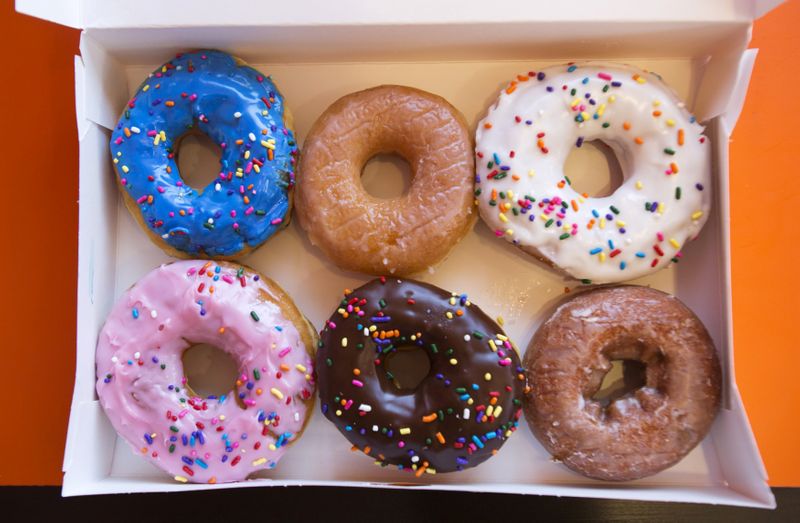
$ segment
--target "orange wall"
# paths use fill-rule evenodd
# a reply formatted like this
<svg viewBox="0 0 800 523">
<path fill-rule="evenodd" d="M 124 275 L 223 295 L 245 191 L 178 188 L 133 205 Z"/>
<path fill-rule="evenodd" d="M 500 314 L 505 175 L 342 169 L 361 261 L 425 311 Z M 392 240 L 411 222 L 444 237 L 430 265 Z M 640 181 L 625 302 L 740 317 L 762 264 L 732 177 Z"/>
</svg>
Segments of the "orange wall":
<svg viewBox="0 0 800 523">
<path fill-rule="evenodd" d="M 8 0 L 0 8 L 0 48 L 5 48 L 0 95 L 0 172 L 7 188 L 0 211 L 10 235 L 5 273 L 11 277 L 2 288 L 1 314 L 4 343 L 0 343 L 0 381 L 6 394 L 0 424 L 0 484 L 58 484 L 74 373 L 77 246 L 77 143 L 74 118 L 73 55 L 77 52 L 78 32 L 16 14 Z M 734 306 L 737 379 L 773 485 L 800 485 L 800 452 L 796 451 L 800 426 L 800 380 L 796 377 L 800 364 L 800 347 L 795 347 L 794 321 L 800 320 L 800 281 L 782 273 L 781 266 L 792 267 L 800 254 L 794 214 L 800 207 L 800 191 L 794 157 L 800 150 L 796 127 L 796 87 L 800 74 L 791 68 L 800 51 L 800 35 L 795 28 L 800 19 L 800 2 L 783 6 L 756 24 L 753 46 L 761 48 L 749 96 L 732 143 L 732 195 Z"/>
</svg>

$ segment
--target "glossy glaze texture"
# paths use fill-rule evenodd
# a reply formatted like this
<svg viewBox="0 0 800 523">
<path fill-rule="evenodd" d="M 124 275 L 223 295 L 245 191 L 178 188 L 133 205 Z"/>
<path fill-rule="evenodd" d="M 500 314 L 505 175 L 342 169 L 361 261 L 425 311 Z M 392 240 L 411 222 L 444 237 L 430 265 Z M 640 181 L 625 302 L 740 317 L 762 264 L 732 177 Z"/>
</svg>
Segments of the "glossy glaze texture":
<svg viewBox="0 0 800 523">
<path fill-rule="evenodd" d="M 293 133 L 285 124 L 284 101 L 271 79 L 223 52 L 210 50 L 182 54 L 158 68 L 146 78 L 125 108 L 111 137 L 110 148 L 120 185 L 127 196 L 127 204 L 158 244 L 185 257 L 231 257 L 258 246 L 288 222 L 297 149 Z M 180 138 L 188 132 L 199 132 L 208 136 L 222 150 L 219 176 L 200 191 L 184 183 L 178 170 L 176 154 Z"/>
<path fill-rule="evenodd" d="M 619 64 L 582 63 L 552 67 L 520 76 L 504 89 L 476 130 L 476 192 L 481 216 L 497 236 L 550 263 L 574 277 L 596 283 L 630 280 L 661 269 L 680 257 L 684 245 L 699 233 L 709 214 L 711 199 L 711 147 L 699 125 L 674 92 L 655 74 Z M 563 171 L 569 152 L 592 140 L 600 140 L 614 150 L 626 180 L 611 196 L 594 198 L 576 191 Z"/>
<path fill-rule="evenodd" d="M 115 429 L 136 452 L 181 481 L 217 483 L 242 480 L 258 470 L 272 468 L 301 433 L 314 397 L 313 364 L 314 334 L 287 295 L 276 285 L 247 268 L 233 264 L 189 260 L 161 266 L 144 276 L 117 301 L 99 334 L 96 355 L 97 381 L 96 388 L 101 404 Z M 232 391 L 222 396 L 199 397 L 188 388 L 181 357 L 186 349 L 200 343 L 211 344 L 227 352 L 238 365 L 239 377 Z"/>
<path fill-rule="evenodd" d="M 471 136 L 463 116 L 443 98 L 415 88 L 392 85 L 384 85 L 347 95 L 333 103 L 317 120 L 305 140 L 299 169 L 297 195 L 297 218 L 312 243 L 317 246 L 340 268 L 372 274 L 408 275 L 426 270 L 442 260 L 470 229 L 477 215 L 474 208 L 473 188 L 474 166 Z M 363 168 L 371 157 L 381 153 L 395 153 L 407 160 L 411 173 L 411 184 L 407 194 L 389 200 L 368 194 L 360 180 Z"/>
<path fill-rule="evenodd" d="M 478 465 L 493 455 L 516 429 L 521 412 L 521 401 L 525 383 L 517 352 L 499 326 L 463 295 L 454 294 L 421 282 L 384 278 L 377 279 L 346 295 L 322 331 L 317 355 L 318 381 L 322 411 L 351 443 L 383 465 L 393 465 L 416 474 L 457 471 Z M 397 389 L 385 364 L 396 350 L 418 346 L 430 359 L 430 372 L 416 388 L 412 390 Z"/>
</svg>

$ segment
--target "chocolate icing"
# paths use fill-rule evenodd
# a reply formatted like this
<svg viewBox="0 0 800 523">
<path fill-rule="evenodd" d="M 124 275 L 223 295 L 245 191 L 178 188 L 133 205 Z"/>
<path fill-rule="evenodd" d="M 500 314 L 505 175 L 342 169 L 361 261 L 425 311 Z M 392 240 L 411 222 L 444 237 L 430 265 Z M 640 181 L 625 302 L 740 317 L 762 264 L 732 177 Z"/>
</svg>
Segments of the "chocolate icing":
<svg viewBox="0 0 800 523">
<path fill-rule="evenodd" d="M 416 471 L 418 477 L 424 472 L 448 472 L 476 466 L 494 454 L 517 427 L 521 411 L 521 400 L 526 384 L 517 351 L 498 325 L 463 295 L 453 294 L 428 284 L 414 281 L 380 278 L 348 293 L 321 333 L 317 359 L 318 381 L 322 411 L 352 444 L 383 464 Z M 430 359 L 430 373 L 414 390 L 399 390 L 385 367 L 387 355 L 414 344 L 424 349 Z M 381 339 L 381 331 L 391 335 Z"/>
</svg>

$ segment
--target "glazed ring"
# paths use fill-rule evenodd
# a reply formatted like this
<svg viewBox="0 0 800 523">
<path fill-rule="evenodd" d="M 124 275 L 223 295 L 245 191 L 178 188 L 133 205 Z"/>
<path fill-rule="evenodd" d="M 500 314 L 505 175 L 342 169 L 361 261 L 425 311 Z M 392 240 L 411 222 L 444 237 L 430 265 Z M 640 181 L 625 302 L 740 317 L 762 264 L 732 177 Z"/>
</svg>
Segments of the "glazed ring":
<svg viewBox="0 0 800 523">
<path fill-rule="evenodd" d="M 300 438 L 314 401 L 313 359 L 316 333 L 282 289 L 249 268 L 225 262 L 181 261 L 157 268 L 138 281 L 115 304 L 100 333 L 96 351 L 97 391 L 99 400 L 114 428 L 133 450 L 180 481 L 216 483 L 243 480 L 255 471 L 274 467 L 290 445 Z M 193 392 L 184 372 L 181 356 L 186 349 L 198 343 L 212 344 L 228 353 L 238 363 L 239 377 L 230 394 L 202 397 Z"/>
<path fill-rule="evenodd" d="M 476 130 L 477 173 L 476 192 L 481 216 L 495 234 L 578 279 L 596 283 L 630 280 L 661 269 L 679 258 L 684 245 L 698 234 L 707 219 L 711 201 L 711 150 L 700 126 L 674 92 L 657 75 L 628 66 L 587 63 L 558 66 L 520 76 L 505 89 Z M 594 198 L 573 188 L 563 169 L 571 150 L 593 140 L 600 140 L 614 150 L 626 180 L 611 196 Z"/>
<path fill-rule="evenodd" d="M 391 465 L 416 474 L 457 471 L 476 466 L 493 456 L 516 429 L 521 412 L 525 381 L 516 349 L 498 326 L 464 295 L 452 294 L 429 284 L 414 281 L 380 278 L 345 294 L 337 312 L 325 323 L 317 356 L 318 381 L 322 412 L 354 446 L 384 466 Z M 415 347 L 429 357 L 430 371 L 415 388 L 399 388 L 389 362 L 398 353 Z"/>
<path fill-rule="evenodd" d="M 172 256 L 187 258 L 202 257 L 228 259 L 247 254 L 288 223 L 297 149 L 282 98 L 272 80 L 227 54 L 217 51 L 199 51 L 179 55 L 150 74 L 130 100 L 112 134 L 110 147 L 119 183 L 128 209 L 154 242 Z M 177 164 L 181 138 L 190 133 L 204 133 L 222 150 L 219 176 L 200 192 L 182 181 Z"/>
<path fill-rule="evenodd" d="M 707 434 L 719 408 L 721 392 L 721 371 L 714 345 L 702 323 L 690 310 L 674 297 L 646 287 L 623 286 L 595 289 L 575 295 L 562 304 L 537 331 L 525 355 L 524 364 L 531 389 L 525 409 L 526 418 L 539 441 L 556 459 L 571 469 L 591 478 L 618 481 L 633 480 L 654 474 L 675 464 L 693 449 Z M 643 386 L 604 405 L 594 398 L 613 360 L 636 360 L 645 365 Z"/>
<path fill-rule="evenodd" d="M 341 268 L 373 274 L 405 275 L 425 270 L 441 260 L 466 233 L 474 221 L 472 188 L 474 175 L 474 166 L 470 134 L 462 115 L 444 99 L 421 90 L 398 86 L 381 86 L 345 96 L 334 103 L 316 121 L 305 141 L 298 174 L 297 215 L 311 242 L 318 247 Z M 396 153 L 407 160 L 412 174 L 411 187 L 406 195 L 392 199 L 376 198 L 367 193 L 360 180 L 363 167 L 370 158 L 381 153 Z"/>
</svg>

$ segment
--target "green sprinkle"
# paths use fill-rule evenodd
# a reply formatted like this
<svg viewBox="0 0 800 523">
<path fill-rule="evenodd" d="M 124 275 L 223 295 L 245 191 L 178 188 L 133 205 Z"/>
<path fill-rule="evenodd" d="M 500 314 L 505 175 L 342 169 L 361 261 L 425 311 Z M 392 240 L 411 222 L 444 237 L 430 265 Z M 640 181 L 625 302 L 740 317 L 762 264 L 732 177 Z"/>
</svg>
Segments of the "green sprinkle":
<svg viewBox="0 0 800 523">
<path fill-rule="evenodd" d="M 603 128 L 608 128 L 610 125 L 610 123 L 608 122 L 604 122 L 602 125 Z"/>
<path fill-rule="evenodd" d="M 478 331 L 473 331 L 472 335 L 476 338 L 480 340 L 484 338 L 485 336 L 484 334 Z"/>
<path fill-rule="evenodd" d="M 675 153 L 676 152 L 672 149 L 670 148 L 666 148 L 665 147 L 664 152 L 669 155 L 674 155 Z"/>
<path fill-rule="evenodd" d="M 437 344 L 431 344 L 430 347 L 431 351 L 435 354 L 439 353 L 438 352 L 438 349 L 436 345 Z"/>
<path fill-rule="evenodd" d="M 467 389 L 463 387 L 459 387 L 455 389 L 455 391 L 456 393 L 463 394 L 467 392 Z"/>
<path fill-rule="evenodd" d="M 568 176 L 565 175 L 564 178 L 569 185 L 571 185 L 571 182 Z"/>
<path fill-rule="evenodd" d="M 437 413 L 438 419 L 440 421 L 444 420 L 444 412 L 441 410 L 440 409 Z"/>
<path fill-rule="evenodd" d="M 214 224 L 206 222 L 204 222 L 203 225 L 206 228 L 210 230 L 212 230 L 215 228 Z"/>
<path fill-rule="evenodd" d="M 266 211 L 262 210 L 257 210 L 256 209 L 255 214 L 259 216 L 263 216 L 266 215 Z"/>
<path fill-rule="evenodd" d="M 570 234 L 566 232 L 559 236 L 560 241 L 561 240 L 564 240 L 570 237 Z"/>
<path fill-rule="evenodd" d="M 172 432 L 177 433 L 179 432 L 179 430 L 176 426 L 172 425 L 174 426 L 170 426 L 169 428 Z"/>
<path fill-rule="evenodd" d="M 581 283 L 585 285 L 589 285 L 593 282 L 589 279 L 580 279 Z"/>
<path fill-rule="evenodd" d="M 333 360 L 330 358 L 326 358 L 325 362 L 328 367 L 332 367 L 333 363 Z"/>
<path fill-rule="evenodd" d="M 680 187 L 676 187 L 675 194 L 675 198 L 676 200 L 680 200 L 681 198 L 681 192 L 682 192 Z"/>
<path fill-rule="evenodd" d="M 545 224 L 545 228 L 548 228 L 554 221 L 554 219 L 550 218 Z"/>
<path fill-rule="evenodd" d="M 615 214 L 620 214 L 620 212 L 614 205 L 610 206 L 610 210 Z"/>
<path fill-rule="evenodd" d="M 253 373 L 255 380 L 260 380 L 261 376 L 261 375 L 258 369 L 254 369 L 253 372 Z"/>
<path fill-rule="evenodd" d="M 379 304 L 381 308 L 385 308 L 387 305 L 386 301 L 384 299 L 380 299 L 379 302 Z"/>
<path fill-rule="evenodd" d="M 256 322 L 260 321 L 260 319 L 258 315 L 255 311 L 251 311 L 250 314 L 250 315 Z"/>
<path fill-rule="evenodd" d="M 474 192 L 475 197 L 480 196 L 481 192 L 482 194 L 482 190 L 481 188 L 477 188 Z"/>
<path fill-rule="evenodd" d="M 169 447 L 169 453 L 173 453 L 175 449 L 175 444 L 171 444 Z"/>
</svg>

